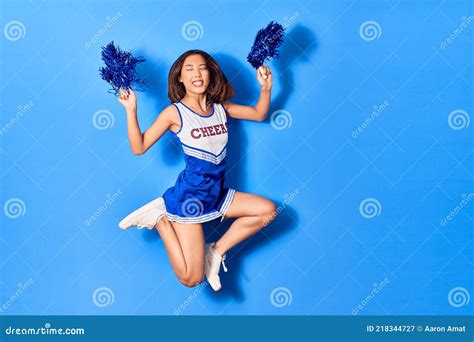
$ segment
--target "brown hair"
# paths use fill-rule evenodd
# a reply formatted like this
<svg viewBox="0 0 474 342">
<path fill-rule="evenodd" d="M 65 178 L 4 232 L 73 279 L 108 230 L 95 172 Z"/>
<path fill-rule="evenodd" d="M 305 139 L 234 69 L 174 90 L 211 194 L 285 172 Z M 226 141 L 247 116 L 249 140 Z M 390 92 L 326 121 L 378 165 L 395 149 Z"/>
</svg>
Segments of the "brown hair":
<svg viewBox="0 0 474 342">
<path fill-rule="evenodd" d="M 226 101 L 235 95 L 235 90 L 225 76 L 215 59 L 211 55 L 201 50 L 196 49 L 192 50 L 189 50 L 180 55 L 170 68 L 168 79 L 168 97 L 172 103 L 180 101 L 186 95 L 186 90 L 183 84 L 179 80 L 182 68 L 185 60 L 188 56 L 198 54 L 202 56 L 205 60 L 210 74 L 210 82 L 206 90 L 206 97 L 208 104 L 215 103 L 221 103 Z"/>
</svg>

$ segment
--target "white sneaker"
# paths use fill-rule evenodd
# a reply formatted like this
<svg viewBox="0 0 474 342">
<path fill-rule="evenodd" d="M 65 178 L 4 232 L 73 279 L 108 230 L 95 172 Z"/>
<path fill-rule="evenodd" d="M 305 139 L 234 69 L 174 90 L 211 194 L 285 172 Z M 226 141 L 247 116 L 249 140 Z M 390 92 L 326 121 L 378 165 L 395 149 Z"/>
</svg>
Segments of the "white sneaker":
<svg viewBox="0 0 474 342">
<path fill-rule="evenodd" d="M 141 229 L 145 227 L 149 230 L 153 229 L 160 218 L 161 219 L 166 213 L 166 209 L 163 198 L 159 197 L 136 210 L 120 221 L 119 226 L 122 229 L 126 229 L 132 226 L 136 226 Z"/>
<path fill-rule="evenodd" d="M 206 249 L 205 260 L 205 274 L 208 281 L 214 291 L 219 291 L 221 288 L 221 284 L 219 276 L 220 267 L 221 263 L 225 272 L 228 272 L 224 262 L 226 257 L 225 255 L 221 257 L 213 248 L 215 243 L 209 243 L 205 245 Z"/>
</svg>

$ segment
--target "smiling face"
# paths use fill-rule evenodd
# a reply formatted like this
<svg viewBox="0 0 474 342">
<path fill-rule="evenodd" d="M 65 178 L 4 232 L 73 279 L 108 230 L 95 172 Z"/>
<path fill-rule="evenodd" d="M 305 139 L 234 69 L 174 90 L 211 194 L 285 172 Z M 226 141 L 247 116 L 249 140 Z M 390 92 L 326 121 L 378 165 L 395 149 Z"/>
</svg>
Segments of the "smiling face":
<svg viewBox="0 0 474 342">
<path fill-rule="evenodd" d="M 206 52 L 198 49 L 193 49 L 185 52 L 180 55 L 171 66 L 168 76 L 168 96 L 171 103 L 177 102 L 184 98 L 187 94 L 205 94 L 207 103 L 221 103 L 226 101 L 235 95 L 234 89 L 222 71 L 216 60 Z"/>
<path fill-rule="evenodd" d="M 184 61 L 183 66 L 181 70 L 179 81 L 182 82 L 187 92 L 198 94 L 202 94 L 205 93 L 209 85 L 210 79 L 210 74 L 205 60 L 203 56 L 199 54 L 194 54 L 187 57 Z"/>
</svg>

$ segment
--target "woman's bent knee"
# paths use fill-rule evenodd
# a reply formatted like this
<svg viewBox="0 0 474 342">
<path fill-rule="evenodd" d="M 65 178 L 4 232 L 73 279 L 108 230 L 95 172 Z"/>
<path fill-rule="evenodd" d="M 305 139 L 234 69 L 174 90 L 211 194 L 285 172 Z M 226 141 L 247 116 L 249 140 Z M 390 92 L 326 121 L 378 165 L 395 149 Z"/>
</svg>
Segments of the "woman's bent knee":
<svg viewBox="0 0 474 342">
<path fill-rule="evenodd" d="M 181 283 L 187 287 L 194 287 L 200 285 L 202 282 L 202 276 L 201 278 L 195 277 L 180 277 L 182 278 L 178 278 Z"/>
<path fill-rule="evenodd" d="M 184 285 L 188 287 L 193 287 L 198 285 L 202 282 L 204 275 L 204 269 L 200 270 L 191 270 L 186 273 L 177 274 L 178 280 Z"/>
<path fill-rule="evenodd" d="M 261 215 L 263 226 L 264 227 L 268 225 L 276 218 L 277 214 L 277 210 L 276 205 L 272 202 L 268 200 L 265 205 L 263 212 Z"/>
</svg>

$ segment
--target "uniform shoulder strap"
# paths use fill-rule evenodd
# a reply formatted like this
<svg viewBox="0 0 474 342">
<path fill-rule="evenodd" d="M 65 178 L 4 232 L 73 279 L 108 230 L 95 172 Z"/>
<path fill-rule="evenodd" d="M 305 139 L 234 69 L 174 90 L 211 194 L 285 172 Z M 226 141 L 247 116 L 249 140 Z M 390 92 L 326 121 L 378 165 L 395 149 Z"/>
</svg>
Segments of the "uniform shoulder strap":
<svg viewBox="0 0 474 342">
<path fill-rule="evenodd" d="M 220 103 L 216 104 L 216 105 L 219 110 L 221 117 L 222 120 L 226 120 L 227 113 L 223 104 L 221 103 Z"/>
<path fill-rule="evenodd" d="M 181 126 L 180 127 L 180 128 L 176 134 L 180 133 L 182 130 L 184 125 L 185 126 L 186 126 L 188 121 L 188 114 L 187 110 L 182 104 L 178 102 L 174 102 L 173 104 L 176 108 L 178 112 L 179 117 Z"/>
</svg>

